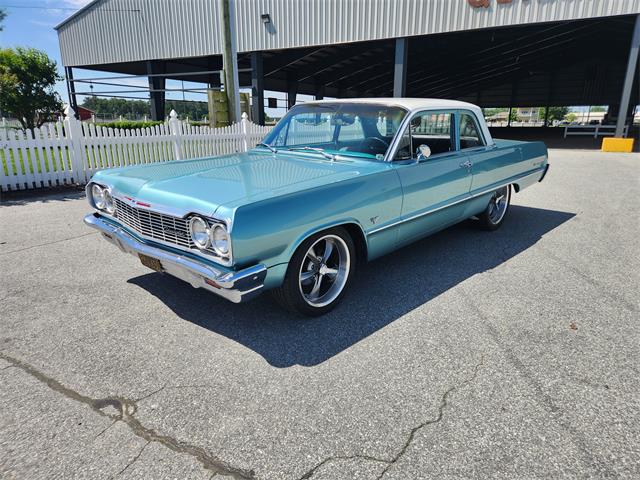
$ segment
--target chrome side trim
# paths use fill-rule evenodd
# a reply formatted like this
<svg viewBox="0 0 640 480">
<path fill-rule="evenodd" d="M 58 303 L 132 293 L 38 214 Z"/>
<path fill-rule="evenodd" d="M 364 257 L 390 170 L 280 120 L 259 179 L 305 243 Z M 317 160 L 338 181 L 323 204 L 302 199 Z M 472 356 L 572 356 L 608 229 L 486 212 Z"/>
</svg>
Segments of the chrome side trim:
<svg viewBox="0 0 640 480">
<path fill-rule="evenodd" d="M 432 209 L 427 211 L 418 213 L 406 218 L 401 219 L 389 224 L 379 227 L 368 232 L 365 234 L 368 236 L 403 223 L 409 222 L 430 214 L 458 204 L 472 199 L 492 192 L 499 189 L 512 184 L 528 176 L 542 173 L 544 169 L 540 169 L 533 172 L 529 172 L 519 176 L 511 178 L 509 181 L 498 184 L 495 184 L 489 188 L 487 188 L 475 193 L 471 193 L 467 196 L 463 198 Z"/>
<path fill-rule="evenodd" d="M 121 251 L 137 256 L 141 254 L 160 260 L 164 272 L 191 284 L 194 288 L 204 288 L 232 302 L 237 303 L 243 302 L 257 295 L 262 291 L 267 271 L 266 267 L 260 264 L 238 271 L 227 272 L 187 257 L 146 244 L 136 239 L 125 230 L 104 220 L 98 214 L 88 214 L 84 219 L 85 224 L 101 232 L 104 238 L 118 247 Z M 216 286 L 209 284 L 206 280 L 213 282 Z"/>
</svg>

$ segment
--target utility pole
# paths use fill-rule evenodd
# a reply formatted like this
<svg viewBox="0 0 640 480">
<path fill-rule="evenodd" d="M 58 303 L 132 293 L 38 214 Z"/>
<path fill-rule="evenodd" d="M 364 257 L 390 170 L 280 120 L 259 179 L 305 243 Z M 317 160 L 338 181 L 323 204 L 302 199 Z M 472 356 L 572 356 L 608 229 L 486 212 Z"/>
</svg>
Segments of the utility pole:
<svg viewBox="0 0 640 480">
<path fill-rule="evenodd" d="M 219 0 L 220 19 L 220 23 L 222 35 L 222 42 L 223 64 L 225 78 L 224 87 L 228 102 L 229 122 L 235 123 L 240 121 L 240 108 L 239 85 L 237 62 L 236 28 L 235 23 L 235 0 Z"/>
</svg>

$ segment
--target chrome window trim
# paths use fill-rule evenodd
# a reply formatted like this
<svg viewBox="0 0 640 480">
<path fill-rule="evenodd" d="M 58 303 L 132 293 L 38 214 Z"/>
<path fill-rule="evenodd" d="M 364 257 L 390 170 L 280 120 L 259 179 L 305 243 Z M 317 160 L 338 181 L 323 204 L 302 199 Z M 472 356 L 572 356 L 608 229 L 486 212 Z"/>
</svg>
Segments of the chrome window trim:
<svg viewBox="0 0 640 480">
<path fill-rule="evenodd" d="M 456 119 L 457 141 L 458 150 L 461 152 L 464 151 L 468 152 L 474 149 L 484 148 L 489 147 L 482 128 L 481 127 L 478 119 L 474 112 L 470 110 L 466 109 L 458 109 L 458 118 Z M 483 144 L 474 147 L 462 148 L 460 143 L 461 137 L 460 126 L 461 118 L 463 114 L 470 115 L 475 125 L 477 131 Z"/>
<path fill-rule="evenodd" d="M 374 229 L 366 233 L 367 236 L 374 234 L 387 229 L 422 217 L 469 200 L 495 191 L 529 176 L 542 172 L 544 169 L 539 168 L 532 171 L 529 171 L 515 177 L 513 177 L 506 182 L 499 183 L 475 193 L 470 192 L 469 196 L 446 204 L 421 213 L 415 214 L 411 216 Z"/>
<path fill-rule="evenodd" d="M 353 102 L 354 105 L 371 105 L 382 108 L 395 107 L 405 111 L 405 116 L 388 148 L 382 161 L 386 161 L 395 141 L 398 137 L 398 132 L 402 131 L 406 122 L 407 118 L 417 111 L 425 111 L 425 108 L 420 109 L 410 110 L 408 107 L 396 102 L 370 102 L 365 103 L 359 102 Z M 301 103 L 293 106 L 276 124 L 273 129 L 264 136 L 262 140 L 264 142 L 275 132 L 281 122 L 285 120 L 297 106 L 301 106 L 306 103 Z M 286 145 L 271 145 L 277 148 L 287 149 L 286 140 L 288 136 L 288 129 L 289 125 L 287 125 L 287 131 L 284 141 Z M 333 103 L 332 101 L 320 102 L 319 105 L 328 105 Z M 344 101 L 336 100 L 335 104 L 346 104 L 350 102 Z M 309 104 L 315 104 L 312 100 Z"/>
<path fill-rule="evenodd" d="M 420 108 L 410 111 L 403 121 L 390 145 L 383 161 L 391 163 L 394 161 L 400 139 L 411 120 L 417 115 L 424 112 L 441 112 L 450 113 L 455 116 L 454 125 L 454 131 L 456 148 L 455 152 L 469 153 L 472 149 L 460 149 L 460 142 L 459 122 L 461 113 L 465 113 L 471 115 L 475 122 L 479 133 L 485 145 L 471 148 L 484 148 L 488 149 L 496 146 L 495 142 L 489 143 L 487 140 L 487 136 L 478 119 L 476 113 L 469 109 L 465 108 L 432 108 Z M 444 152 L 447 153 L 454 153 L 452 152 Z"/>
<path fill-rule="evenodd" d="M 419 109 L 416 109 L 412 111 L 406 116 L 398 130 L 390 146 L 387 151 L 387 154 L 383 160 L 390 163 L 394 162 L 394 159 L 397 152 L 400 140 L 409 126 L 412 119 L 418 115 L 427 112 L 437 112 L 448 113 L 454 116 L 454 132 L 456 147 L 459 147 L 457 137 L 455 131 L 457 127 L 456 109 L 440 108 L 423 108 Z M 445 154 L 450 154 L 460 151 L 458 149 L 451 152 L 444 152 L 441 154 L 434 155 L 428 158 L 436 158 Z M 401 161 L 407 161 L 410 159 L 398 160 Z"/>
</svg>

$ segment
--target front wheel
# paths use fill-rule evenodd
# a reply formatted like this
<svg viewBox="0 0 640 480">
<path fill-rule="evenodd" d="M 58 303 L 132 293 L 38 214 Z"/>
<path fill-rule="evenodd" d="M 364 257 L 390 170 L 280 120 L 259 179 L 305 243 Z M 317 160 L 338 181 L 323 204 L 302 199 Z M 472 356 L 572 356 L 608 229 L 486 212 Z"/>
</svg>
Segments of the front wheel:
<svg viewBox="0 0 640 480">
<path fill-rule="evenodd" d="M 477 224 L 481 229 L 492 231 L 498 229 L 503 223 L 510 205 L 511 189 L 509 185 L 506 186 L 495 191 L 492 196 L 485 210 L 481 214 L 477 216 L 478 220 Z"/>
<path fill-rule="evenodd" d="M 354 244 L 348 232 L 342 228 L 338 227 L 314 235 L 303 242 L 294 254 L 289 264 L 282 286 L 273 291 L 274 297 L 281 305 L 290 310 L 309 316 L 317 316 L 325 314 L 334 308 L 342 298 L 355 271 L 356 260 Z"/>
</svg>

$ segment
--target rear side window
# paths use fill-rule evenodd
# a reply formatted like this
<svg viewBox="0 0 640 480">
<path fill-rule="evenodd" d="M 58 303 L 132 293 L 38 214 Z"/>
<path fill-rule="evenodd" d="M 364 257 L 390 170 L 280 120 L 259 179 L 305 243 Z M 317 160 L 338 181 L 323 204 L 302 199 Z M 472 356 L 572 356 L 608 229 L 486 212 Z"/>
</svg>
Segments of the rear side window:
<svg viewBox="0 0 640 480">
<path fill-rule="evenodd" d="M 480 133 L 477 123 L 472 115 L 463 112 L 460 116 L 460 149 L 471 148 L 485 145 L 484 141 Z"/>
<path fill-rule="evenodd" d="M 425 111 L 414 116 L 411 120 L 409 128 L 404 134 L 400 141 L 396 156 L 396 160 L 401 160 L 411 158 L 416 158 L 416 153 L 421 144 L 429 147 L 433 155 L 450 152 L 455 150 L 452 125 L 454 116 L 451 112 Z"/>
</svg>

